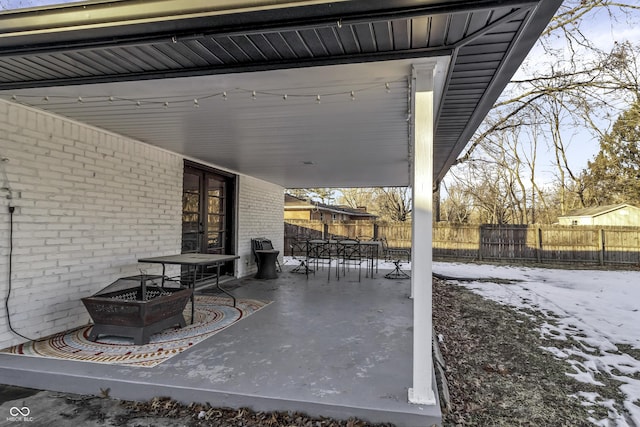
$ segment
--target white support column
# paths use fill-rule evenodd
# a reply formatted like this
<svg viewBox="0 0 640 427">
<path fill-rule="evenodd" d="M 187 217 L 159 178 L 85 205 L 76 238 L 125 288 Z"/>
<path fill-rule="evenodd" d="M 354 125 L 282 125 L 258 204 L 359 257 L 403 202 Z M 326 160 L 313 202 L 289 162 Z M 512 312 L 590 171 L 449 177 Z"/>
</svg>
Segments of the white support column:
<svg viewBox="0 0 640 427">
<path fill-rule="evenodd" d="M 433 388 L 432 333 L 432 204 L 434 112 L 434 66 L 421 66 L 413 68 L 413 104 L 412 108 L 414 120 L 413 138 L 412 233 L 412 276 L 411 280 L 413 304 L 413 387 L 409 389 L 409 402 L 417 404 L 436 404 Z"/>
</svg>

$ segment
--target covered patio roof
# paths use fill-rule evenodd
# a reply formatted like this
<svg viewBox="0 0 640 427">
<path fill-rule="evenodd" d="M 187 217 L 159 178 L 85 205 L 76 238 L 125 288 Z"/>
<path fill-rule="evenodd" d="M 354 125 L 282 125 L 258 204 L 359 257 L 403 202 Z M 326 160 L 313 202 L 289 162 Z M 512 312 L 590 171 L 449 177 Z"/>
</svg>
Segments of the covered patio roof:
<svg viewBox="0 0 640 427">
<path fill-rule="evenodd" d="M 255 1 L 233 0 L 210 2 L 174 0 L 132 0 L 124 1 L 95 1 L 0 13 L 0 97 L 47 110 L 193 158 L 287 187 L 409 186 L 412 155 L 411 71 L 413 65 L 437 60 L 449 63 L 437 105 L 434 144 L 434 180 L 441 181 L 559 6 L 561 0 L 417 0 Z"/>
</svg>

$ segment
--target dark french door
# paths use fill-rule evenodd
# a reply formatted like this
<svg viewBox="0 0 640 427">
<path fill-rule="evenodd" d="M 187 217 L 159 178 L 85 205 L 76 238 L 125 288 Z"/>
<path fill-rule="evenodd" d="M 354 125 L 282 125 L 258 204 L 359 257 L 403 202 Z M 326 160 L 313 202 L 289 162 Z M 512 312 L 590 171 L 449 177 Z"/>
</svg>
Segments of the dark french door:
<svg viewBox="0 0 640 427">
<path fill-rule="evenodd" d="M 183 209 L 182 232 L 182 253 L 234 254 L 233 233 L 234 229 L 233 218 L 235 187 L 235 176 L 211 169 L 199 166 L 190 162 L 185 162 L 183 181 Z M 231 272 L 232 264 L 221 269 L 223 273 Z M 204 271 L 204 275 L 215 274 L 213 267 L 210 272 Z"/>
</svg>

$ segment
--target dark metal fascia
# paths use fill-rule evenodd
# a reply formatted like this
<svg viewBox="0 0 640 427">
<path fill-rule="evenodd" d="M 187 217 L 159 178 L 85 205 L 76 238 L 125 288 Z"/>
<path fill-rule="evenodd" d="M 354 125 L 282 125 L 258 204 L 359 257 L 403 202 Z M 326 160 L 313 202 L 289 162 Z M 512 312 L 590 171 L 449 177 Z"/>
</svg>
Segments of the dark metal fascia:
<svg viewBox="0 0 640 427">
<path fill-rule="evenodd" d="M 525 7 L 521 8 L 515 9 L 503 17 L 493 22 L 479 30 L 467 36 L 456 43 L 457 48 L 461 47 L 474 41 L 491 31 L 495 29 L 504 23 L 515 19 L 524 14 L 532 9 L 532 7 Z"/>
<path fill-rule="evenodd" d="M 441 97 L 434 121 L 436 123 L 440 123 L 440 117 L 447 100 L 447 95 L 451 82 L 452 75 L 455 69 L 455 65 L 460 48 L 490 31 L 494 29 L 503 23 L 513 19 L 518 16 L 530 10 L 530 8 L 525 9 L 518 9 L 511 12 L 500 19 L 481 29 L 472 34 L 460 41 L 456 43 L 450 61 L 451 66 L 448 69 L 443 90 L 444 96 Z M 440 176 L 440 171 L 438 171 L 436 177 L 442 179 Z M 437 135 L 438 128 L 436 128 L 435 133 Z"/>
<path fill-rule="evenodd" d="M 451 55 L 454 50 L 450 48 L 424 48 L 404 51 L 379 52 L 370 54 L 333 56 L 322 58 L 315 58 L 273 61 L 258 63 L 237 64 L 220 66 L 185 68 L 170 70 L 120 74 L 111 74 L 99 76 L 76 77 L 55 79 L 49 79 L 0 83 L 0 90 L 11 90 L 31 88 L 119 82 L 130 81 L 202 76 L 213 75 L 265 71 L 281 69 L 290 69 L 334 65 L 398 60 Z"/>
<path fill-rule="evenodd" d="M 519 7 L 536 4 L 538 0 L 494 0 L 460 1 L 415 6 L 415 2 L 397 1 L 382 2 L 386 7 L 372 7 L 372 1 L 315 2 L 311 1 L 283 2 L 275 6 L 270 2 L 271 7 L 255 6 L 249 10 L 211 10 L 207 12 L 194 13 L 188 16 L 162 16 L 144 19 L 115 21 L 123 15 L 119 8 L 126 7 L 129 2 L 102 2 L 87 5 L 75 4 L 62 7 L 9 14 L 0 14 L 0 39 L 1 55 L 49 52 L 90 47 L 159 43 L 216 35 L 225 36 L 260 33 L 266 31 L 285 31 L 323 27 L 340 24 L 349 25 L 389 20 L 408 19 L 424 16 L 485 10 L 501 7 Z M 62 26 L 43 28 L 43 22 L 55 21 L 54 17 L 74 9 L 80 9 L 83 16 L 92 16 L 92 19 L 71 19 Z M 93 12 L 94 8 L 109 4 L 112 17 Z M 140 7 L 146 4 L 158 3 L 156 0 L 141 0 L 134 3 Z M 26 17 L 12 19 L 11 15 L 26 14 Z M 26 21 L 19 25 L 18 19 Z"/>
<path fill-rule="evenodd" d="M 482 98 L 478 103 L 464 130 L 457 140 L 435 179 L 437 181 L 441 181 L 478 128 L 486 115 L 489 111 L 521 64 L 564 0 L 541 0 L 537 7 L 525 18 L 518 32 L 509 46 L 492 80 L 489 84 Z M 508 75 L 509 81 L 503 77 Z"/>
</svg>

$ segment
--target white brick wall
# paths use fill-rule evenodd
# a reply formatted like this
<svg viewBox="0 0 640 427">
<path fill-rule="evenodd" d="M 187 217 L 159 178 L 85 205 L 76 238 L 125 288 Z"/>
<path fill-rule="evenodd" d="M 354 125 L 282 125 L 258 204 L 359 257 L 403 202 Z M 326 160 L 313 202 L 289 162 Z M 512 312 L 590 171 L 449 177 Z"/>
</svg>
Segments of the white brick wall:
<svg viewBox="0 0 640 427">
<path fill-rule="evenodd" d="M 265 237 L 271 240 L 275 249 L 280 251 L 279 257 L 282 261 L 284 238 L 284 189 L 277 185 L 246 176 L 240 176 L 239 180 L 238 215 L 238 253 L 241 257 L 237 263 L 237 276 L 241 277 L 255 273 L 257 269 L 251 250 L 251 239 L 257 237 Z"/>
<path fill-rule="evenodd" d="M 4 164 L 14 196 L 11 202 L 15 206 L 12 287 L 9 307 L 13 329 L 33 339 L 86 324 L 90 319 L 79 298 L 93 294 L 119 277 L 138 274 L 140 267 L 151 269 L 158 266 L 138 265 L 137 258 L 178 253 L 181 247 L 181 203 L 183 160 L 182 156 L 44 112 L 0 100 L 0 158 L 9 158 Z M 237 227 L 237 253 L 242 257 L 235 266 L 239 277 L 255 273 L 256 266 L 251 253 L 250 238 L 263 236 L 271 239 L 283 256 L 283 188 L 251 177 L 239 176 Z M 6 192 L 0 192 L 0 297 L 4 300 L 8 291 L 9 218 Z M 0 310 L 0 349 L 24 341 L 9 331 L 6 314 L 3 306 Z"/>
<path fill-rule="evenodd" d="M 181 202 L 183 157 L 150 146 L 42 112 L 0 100 L 0 156 L 10 160 L 4 164 L 13 191 L 15 204 L 12 289 L 9 307 L 13 327 L 28 337 L 37 338 L 86 323 L 89 318 L 79 298 L 93 294 L 119 277 L 138 273 L 137 258 L 145 256 L 179 253 L 181 236 Z M 9 218 L 6 192 L 0 192 L 0 294 L 3 301 L 8 292 L 8 242 Z M 3 306 L 0 310 L 0 348 L 24 341 L 9 331 L 5 310 Z"/>
</svg>

